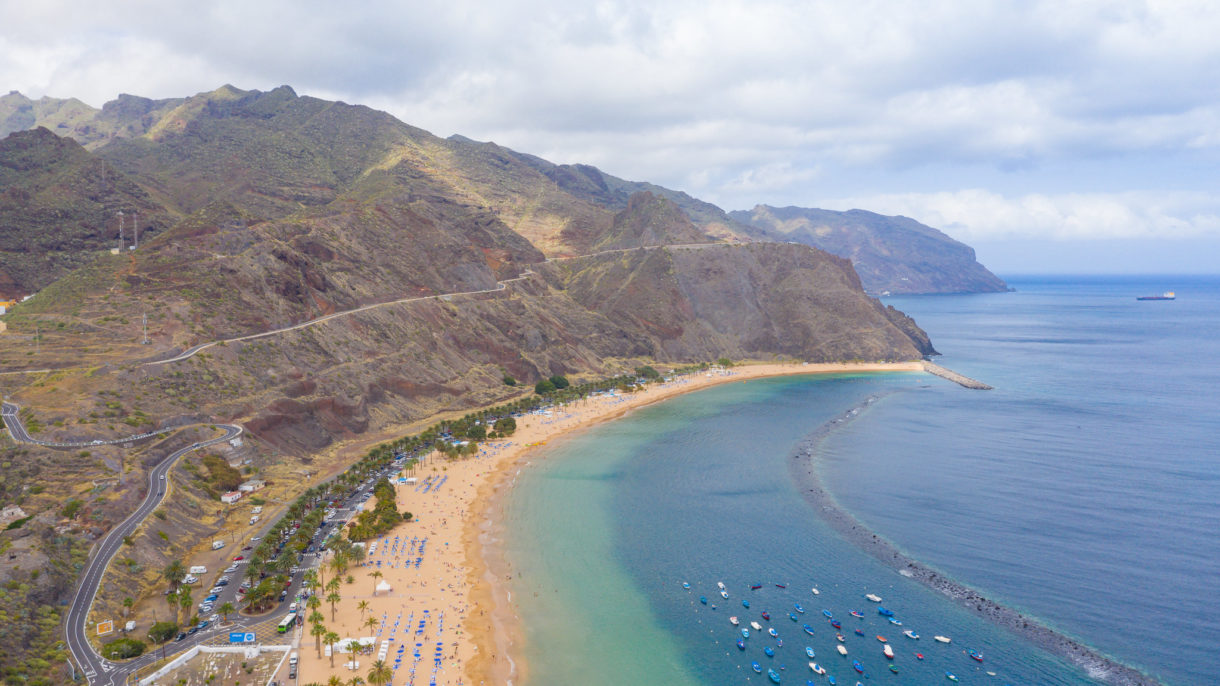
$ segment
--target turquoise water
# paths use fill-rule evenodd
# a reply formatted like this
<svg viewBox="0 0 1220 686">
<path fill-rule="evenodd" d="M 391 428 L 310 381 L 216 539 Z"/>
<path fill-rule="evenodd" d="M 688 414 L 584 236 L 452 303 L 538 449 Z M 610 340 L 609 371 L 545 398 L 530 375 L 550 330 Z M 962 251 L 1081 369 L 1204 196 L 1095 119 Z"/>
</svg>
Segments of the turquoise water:
<svg viewBox="0 0 1220 686">
<path fill-rule="evenodd" d="M 967 683 L 1094 684 L 1087 674 L 902 576 L 849 543 L 827 525 L 803 495 L 790 461 L 799 440 L 855 406 L 862 412 L 830 433 L 820 448 L 819 471 L 827 488 L 861 521 L 925 563 L 1173 684 L 1212 684 L 1207 653 L 1220 637 L 1215 611 L 1220 594 L 1220 507 L 1213 493 L 1220 476 L 1215 388 L 1220 336 L 1220 283 L 1206 279 L 1190 285 L 1098 280 L 1013 280 L 1020 293 L 892 300 L 928 330 L 948 366 L 993 384 L 995 392 L 970 391 L 922 374 L 798 377 L 729 384 L 667 401 L 546 448 L 521 475 L 506 508 L 506 552 L 515 576 L 511 589 L 527 628 L 530 684 L 702 684 L 769 683 L 749 669 L 751 660 L 779 670 L 785 684 L 829 683 L 808 670 L 805 645 L 841 685 L 883 680 L 898 684 L 946 683 L 945 670 Z M 761 650 L 775 641 L 754 635 L 741 653 L 729 615 L 775 627 L 785 643 L 770 659 Z M 1136 307 L 1134 295 L 1176 287 L 1180 297 L 1167 308 Z M 905 624 L 890 626 L 861 595 L 875 591 Z M 841 621 L 850 658 L 839 657 L 823 608 Z M 889 638 L 900 674 L 889 673 L 876 634 Z M 794 624 L 787 616 L 797 602 L 807 611 Z M 935 633 L 954 637 L 950 647 L 930 641 Z M 970 648 L 985 653 L 981 666 L 963 653 Z M 850 660 L 859 659 L 869 677 L 857 678 Z M 724 582 L 732 598 L 720 599 L 716 581 Z M 918 642 L 901 637 L 906 627 L 922 635 Z"/>
</svg>

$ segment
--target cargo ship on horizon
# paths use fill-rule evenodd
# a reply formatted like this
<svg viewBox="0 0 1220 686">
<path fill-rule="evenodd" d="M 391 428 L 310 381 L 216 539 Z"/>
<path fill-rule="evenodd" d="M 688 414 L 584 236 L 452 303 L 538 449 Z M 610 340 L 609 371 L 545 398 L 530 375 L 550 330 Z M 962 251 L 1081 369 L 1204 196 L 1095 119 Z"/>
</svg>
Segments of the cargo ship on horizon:
<svg viewBox="0 0 1220 686">
<path fill-rule="evenodd" d="M 1175 300 L 1176 298 L 1175 292 L 1171 291 L 1167 291 L 1160 295 L 1156 295 L 1140 296 L 1136 299 L 1142 301 L 1147 300 Z"/>
</svg>

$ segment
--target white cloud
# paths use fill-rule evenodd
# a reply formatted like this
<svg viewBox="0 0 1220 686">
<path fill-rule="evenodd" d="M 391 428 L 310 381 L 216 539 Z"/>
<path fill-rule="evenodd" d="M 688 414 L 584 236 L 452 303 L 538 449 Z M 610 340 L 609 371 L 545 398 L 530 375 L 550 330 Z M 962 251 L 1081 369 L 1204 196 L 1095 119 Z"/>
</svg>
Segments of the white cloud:
<svg viewBox="0 0 1220 686">
<path fill-rule="evenodd" d="M 1017 234 L 1104 236 L 1211 230 L 1217 209 L 1188 191 L 1220 183 L 1220 98 L 1214 82 L 1220 68 L 1220 3 L 1208 0 L 1106 0 L 1007 2 L 848 0 L 815 3 L 798 0 L 594 0 L 582 2 L 431 0 L 352 3 L 226 0 L 192 4 L 141 1 L 91 4 L 48 0 L 0 5 L 0 86 L 33 95 L 75 96 L 97 106 L 121 92 L 173 98 L 229 84 L 261 90 L 288 83 L 302 93 L 375 106 L 440 135 L 460 133 L 564 162 L 589 162 L 620 176 L 671 185 L 734 209 L 760 202 L 809 205 L 831 196 L 890 203 L 931 224 L 957 224 L 980 236 Z M 932 192 L 975 185 L 988 190 Z"/>
<path fill-rule="evenodd" d="M 1066 241 L 1108 239 L 1220 239 L 1220 199 L 1213 194 L 1192 192 L 1155 192 L 1032 194 L 1009 197 L 988 190 L 969 189 L 950 192 L 891 194 L 838 199 L 827 204 L 832 209 L 866 208 L 875 212 L 908 216 L 940 229 L 964 242 L 1001 240 L 1017 238 Z"/>
</svg>

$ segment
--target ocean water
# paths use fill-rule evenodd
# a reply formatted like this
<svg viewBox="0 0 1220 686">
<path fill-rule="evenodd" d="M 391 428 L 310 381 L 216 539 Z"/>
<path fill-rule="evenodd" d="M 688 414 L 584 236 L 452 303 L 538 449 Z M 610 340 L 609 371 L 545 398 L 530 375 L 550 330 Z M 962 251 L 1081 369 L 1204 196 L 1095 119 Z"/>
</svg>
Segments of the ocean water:
<svg viewBox="0 0 1220 686">
<path fill-rule="evenodd" d="M 1216 504 L 1217 450 L 1214 355 L 1220 335 L 1220 283 L 1014 280 L 1018 294 L 891 299 L 930 332 L 945 365 L 997 386 L 993 392 L 970 391 L 923 374 L 834 375 L 734 383 L 683 396 L 548 446 L 522 472 L 505 508 L 505 551 L 514 575 L 510 587 L 526 628 L 530 684 L 699 684 L 770 683 L 749 666 L 754 661 L 780 672 L 784 684 L 830 683 L 807 667 L 806 645 L 837 682 L 944 683 L 947 670 L 969 684 L 1095 684 L 1088 674 L 895 572 L 838 535 L 806 497 L 790 461 L 796 443 L 854 407 L 861 411 L 823 439 L 815 466 L 839 504 L 910 555 L 1089 644 L 1175 684 L 1211 683 L 1205 652 L 1216 643 L 1220 512 Z M 752 631 L 745 651 L 738 650 L 731 615 L 775 628 L 785 644 Z M 1134 295 L 1177 287 L 1179 301 L 1135 304 Z M 891 626 L 862 595 L 876 592 L 904 624 Z M 823 610 L 841 622 L 847 659 L 834 652 L 836 634 Z M 899 673 L 891 674 L 876 635 L 888 637 Z M 950 646 L 932 642 L 934 633 L 954 637 Z M 972 661 L 965 650 L 980 650 L 986 661 Z M 721 599 L 716 582 L 724 582 L 731 598 Z M 922 636 L 918 641 L 900 635 L 908 627 Z"/>
</svg>

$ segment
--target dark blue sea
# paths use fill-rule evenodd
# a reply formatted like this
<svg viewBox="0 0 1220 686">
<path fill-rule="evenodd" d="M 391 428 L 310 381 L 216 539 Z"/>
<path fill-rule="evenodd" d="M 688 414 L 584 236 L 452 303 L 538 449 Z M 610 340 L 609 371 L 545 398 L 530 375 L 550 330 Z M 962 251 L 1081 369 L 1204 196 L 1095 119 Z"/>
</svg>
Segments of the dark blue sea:
<svg viewBox="0 0 1220 686">
<path fill-rule="evenodd" d="M 791 377 L 735 383 L 680 397 L 546 447 L 522 473 L 506 508 L 506 552 L 516 574 L 510 587 L 527 630 L 528 684 L 767 684 L 765 669 L 775 669 L 784 684 L 831 683 L 806 664 L 814 661 L 840 684 L 887 682 L 898 684 L 948 683 L 946 671 L 968 684 L 1090 684 L 1093 676 L 896 572 L 835 532 L 809 497 L 793 463 L 793 448 L 813 432 L 825 431 L 811 465 L 840 506 L 912 557 L 995 599 L 1169 684 L 1217 684 L 1211 653 L 1220 642 L 1220 414 L 1213 390 L 1220 381 L 1220 278 L 1009 278 L 1017 293 L 888 298 L 929 332 L 945 366 L 994 385 L 993 391 L 971 391 L 921 373 Z M 784 644 L 753 630 L 741 652 L 730 616 L 776 629 Z M 886 621 L 864 594 L 877 593 L 903 626 Z M 1175 289 L 1175 302 L 1137 302 L 1135 296 Z M 892 662 L 882 655 L 879 634 L 895 649 Z M 834 652 L 840 633 L 849 656 Z M 951 645 L 931 641 L 936 634 L 952 637 Z"/>
</svg>

